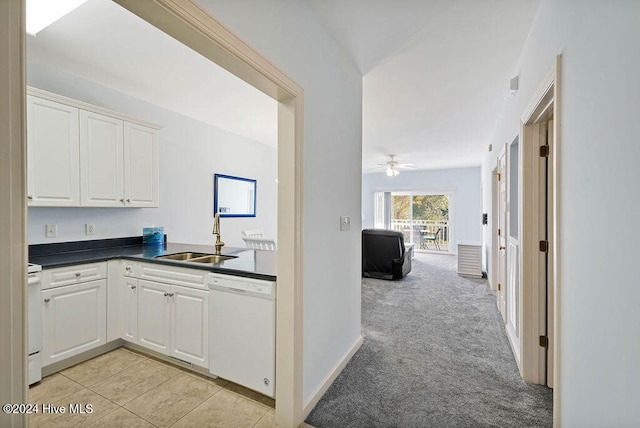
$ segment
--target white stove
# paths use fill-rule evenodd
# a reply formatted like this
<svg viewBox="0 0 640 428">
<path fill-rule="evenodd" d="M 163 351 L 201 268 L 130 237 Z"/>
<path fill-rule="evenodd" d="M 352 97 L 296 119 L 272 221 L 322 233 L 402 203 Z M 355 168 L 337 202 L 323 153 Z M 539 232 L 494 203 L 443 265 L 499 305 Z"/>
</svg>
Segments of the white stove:
<svg viewBox="0 0 640 428">
<path fill-rule="evenodd" d="M 41 361 L 42 339 L 42 315 L 40 302 L 41 302 L 41 277 L 42 266 L 29 263 L 28 268 L 27 293 L 28 301 L 28 376 L 30 385 L 41 380 Z"/>
<path fill-rule="evenodd" d="M 33 263 L 28 263 L 28 271 L 29 275 L 31 273 L 41 272 L 42 268 L 40 265 L 32 264 Z"/>
</svg>

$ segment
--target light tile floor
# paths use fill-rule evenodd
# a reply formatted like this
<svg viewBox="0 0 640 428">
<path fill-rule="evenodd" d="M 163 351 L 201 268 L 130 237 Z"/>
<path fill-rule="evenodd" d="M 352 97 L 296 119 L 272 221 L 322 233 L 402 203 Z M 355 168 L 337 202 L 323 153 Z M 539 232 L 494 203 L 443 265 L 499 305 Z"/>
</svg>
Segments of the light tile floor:
<svg viewBox="0 0 640 428">
<path fill-rule="evenodd" d="M 39 413 L 29 415 L 29 427 L 44 427 L 212 427 L 266 428 L 275 426 L 274 400 L 222 379 L 211 379 L 125 349 L 120 348 L 47 377 L 29 389 L 29 404 L 40 404 Z M 92 412 L 70 413 L 69 405 L 92 405 Z M 49 413 L 42 413 L 42 404 L 52 405 Z M 65 409 L 66 413 L 52 413 L 53 407 Z"/>
</svg>

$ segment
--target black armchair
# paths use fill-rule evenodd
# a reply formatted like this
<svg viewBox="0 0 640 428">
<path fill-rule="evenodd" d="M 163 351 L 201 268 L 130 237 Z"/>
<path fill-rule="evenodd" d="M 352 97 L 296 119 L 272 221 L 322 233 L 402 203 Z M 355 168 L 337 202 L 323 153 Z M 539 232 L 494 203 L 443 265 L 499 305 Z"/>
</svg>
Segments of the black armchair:
<svg viewBox="0 0 640 428">
<path fill-rule="evenodd" d="M 411 255 L 404 245 L 404 237 L 402 233 L 397 231 L 378 229 L 364 229 L 362 232 L 362 275 L 366 277 L 385 279 L 401 279 L 411 271 Z"/>
</svg>

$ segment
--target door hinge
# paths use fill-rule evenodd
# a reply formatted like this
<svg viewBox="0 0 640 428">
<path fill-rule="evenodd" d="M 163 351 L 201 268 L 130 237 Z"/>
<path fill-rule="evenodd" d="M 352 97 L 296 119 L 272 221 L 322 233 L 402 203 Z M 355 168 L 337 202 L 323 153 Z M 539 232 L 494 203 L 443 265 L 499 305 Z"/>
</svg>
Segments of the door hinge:
<svg viewBox="0 0 640 428">
<path fill-rule="evenodd" d="M 500 181 L 501 181 L 501 173 L 497 173 L 497 180 Z"/>
<path fill-rule="evenodd" d="M 500 291 L 501 291 L 501 285 L 499 282 L 497 285 L 497 290 Z"/>
<path fill-rule="evenodd" d="M 548 252 L 549 242 L 546 240 L 541 240 L 543 241 L 539 241 L 539 251 L 542 252 Z"/>
<path fill-rule="evenodd" d="M 549 341 L 548 336 L 540 336 L 539 339 L 539 346 L 544 348 L 547 349 L 548 349 L 549 345 Z"/>
<path fill-rule="evenodd" d="M 499 227 L 497 230 L 497 235 L 500 236 L 501 236 L 501 230 Z"/>
<path fill-rule="evenodd" d="M 547 144 L 544 145 L 540 146 L 540 157 L 549 157 L 550 146 Z"/>
</svg>

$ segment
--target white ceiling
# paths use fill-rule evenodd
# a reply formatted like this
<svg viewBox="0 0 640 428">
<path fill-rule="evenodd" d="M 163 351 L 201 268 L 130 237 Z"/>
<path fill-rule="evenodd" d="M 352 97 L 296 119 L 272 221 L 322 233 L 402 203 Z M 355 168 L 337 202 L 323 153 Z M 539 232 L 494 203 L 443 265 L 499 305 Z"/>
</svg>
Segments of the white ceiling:
<svg viewBox="0 0 640 428">
<path fill-rule="evenodd" d="M 431 169 L 480 165 L 498 118 L 518 58 L 540 2 L 536 0 L 305 0 L 336 40 L 354 60 L 363 75 L 363 169 L 367 172 L 378 172 L 369 168 L 387 160 L 386 154 L 395 154 L 399 162 L 411 162 L 421 169 Z M 251 139 L 272 145 L 277 145 L 277 107 L 274 101 L 109 0 L 91 0 L 27 41 L 28 59 L 73 74 Z"/>
<path fill-rule="evenodd" d="M 337 40 L 352 56 L 363 74 L 363 172 L 377 172 L 383 169 L 367 170 L 388 160 L 387 154 L 396 154 L 396 161 L 414 163 L 419 170 L 480 165 L 485 154 L 520 54 L 539 5 L 539 0 L 306 0 Z"/>
<path fill-rule="evenodd" d="M 141 19 L 109 0 L 90 0 L 77 9 L 38 33 L 36 37 L 27 36 L 27 59 L 55 68 L 210 124 L 256 141 L 275 146 L 277 142 L 277 103 L 273 100 Z"/>
</svg>

